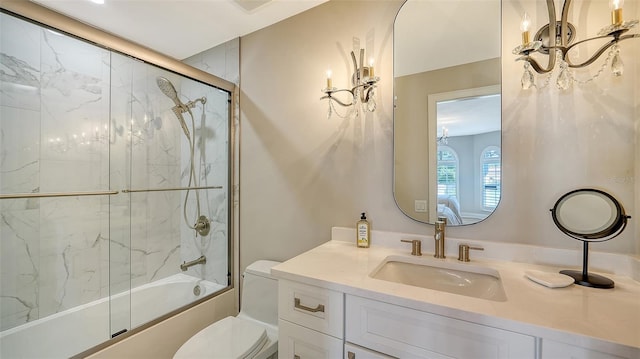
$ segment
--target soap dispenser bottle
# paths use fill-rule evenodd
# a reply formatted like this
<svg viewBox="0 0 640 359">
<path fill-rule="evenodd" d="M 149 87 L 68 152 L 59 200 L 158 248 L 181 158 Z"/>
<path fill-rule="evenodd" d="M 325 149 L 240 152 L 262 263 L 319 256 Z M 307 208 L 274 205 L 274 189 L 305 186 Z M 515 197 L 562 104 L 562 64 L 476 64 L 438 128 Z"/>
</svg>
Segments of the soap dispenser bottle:
<svg viewBox="0 0 640 359">
<path fill-rule="evenodd" d="M 362 248 L 368 248 L 370 245 L 370 225 L 366 218 L 365 212 L 363 212 L 360 219 L 357 223 L 356 229 L 357 235 L 357 247 Z"/>
</svg>

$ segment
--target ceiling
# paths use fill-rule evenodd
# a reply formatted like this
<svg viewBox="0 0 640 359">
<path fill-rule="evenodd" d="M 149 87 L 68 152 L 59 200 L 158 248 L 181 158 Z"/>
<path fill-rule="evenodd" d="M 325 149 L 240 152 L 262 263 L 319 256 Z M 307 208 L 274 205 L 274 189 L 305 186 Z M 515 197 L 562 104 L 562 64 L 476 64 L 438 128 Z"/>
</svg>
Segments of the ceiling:
<svg viewBox="0 0 640 359">
<path fill-rule="evenodd" d="M 439 102 L 437 104 L 437 112 L 438 136 L 442 136 L 442 127 L 447 127 L 449 136 L 463 136 L 480 134 L 495 131 L 501 130 L 501 96 L 497 93 L 496 95 L 476 96 L 472 97 Z"/>
<path fill-rule="evenodd" d="M 246 35 L 321 4 L 329 0 L 104 0 L 104 4 L 98 4 L 88 0 L 31 0 L 37 3 L 73 18 L 157 51 L 177 59 L 181 60 L 238 37 Z"/>
<path fill-rule="evenodd" d="M 184 59 L 238 37 L 243 36 L 324 3 L 329 0 L 103 0 L 105 4 L 98 4 L 91 0 L 30 0 L 83 22 L 180 60 Z M 418 0 L 405 3 L 396 20 L 394 28 L 395 36 L 395 77 L 499 56 L 499 38 L 492 35 L 499 32 L 499 0 L 485 0 L 476 2 L 460 1 L 443 2 Z M 489 96 L 466 101 L 456 101 L 440 104 L 438 108 L 439 124 L 448 127 L 451 137 L 491 131 L 499 129 L 499 115 L 494 114 L 496 108 L 500 109 L 500 98 Z M 481 121 L 481 118 L 497 118 L 498 123 Z M 460 121 L 459 118 L 473 118 L 473 121 Z M 487 127 L 475 128 L 483 122 Z M 470 44 L 483 44 L 477 48 Z"/>
</svg>

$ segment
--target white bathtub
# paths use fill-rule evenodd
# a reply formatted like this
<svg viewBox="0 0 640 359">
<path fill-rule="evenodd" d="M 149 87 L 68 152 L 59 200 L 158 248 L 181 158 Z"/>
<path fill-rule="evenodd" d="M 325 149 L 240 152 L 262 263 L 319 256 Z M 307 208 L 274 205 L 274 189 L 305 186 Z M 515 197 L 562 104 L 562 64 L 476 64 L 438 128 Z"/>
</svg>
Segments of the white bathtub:
<svg viewBox="0 0 640 359">
<path fill-rule="evenodd" d="M 123 329 L 134 328 L 178 308 L 226 287 L 183 274 L 177 274 L 170 277 L 135 288 L 129 293 L 122 293 L 114 296 L 111 301 L 107 297 L 77 307 L 0 332 L 0 358 L 67 358 L 108 340 L 112 334 Z M 195 295 L 193 290 L 197 284 L 201 290 L 200 295 Z M 114 315 L 110 317 L 110 308 L 114 308 Z M 127 310 L 131 301 L 131 312 Z M 110 322 L 114 325 L 112 329 Z"/>
</svg>

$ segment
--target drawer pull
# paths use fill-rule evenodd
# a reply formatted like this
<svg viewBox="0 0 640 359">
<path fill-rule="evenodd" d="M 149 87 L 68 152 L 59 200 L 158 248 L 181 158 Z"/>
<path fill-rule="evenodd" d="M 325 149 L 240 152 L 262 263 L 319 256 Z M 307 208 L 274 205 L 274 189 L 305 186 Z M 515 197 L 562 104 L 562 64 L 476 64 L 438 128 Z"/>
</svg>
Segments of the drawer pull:
<svg viewBox="0 0 640 359">
<path fill-rule="evenodd" d="M 354 353 L 350 351 L 348 351 L 348 353 L 347 358 L 350 359 L 355 359 L 356 357 L 355 353 Z"/>
<path fill-rule="evenodd" d="M 302 310 L 314 313 L 317 312 L 324 312 L 325 308 L 323 304 L 319 304 L 315 307 L 317 308 L 312 308 L 302 305 L 299 298 L 294 298 L 294 307 Z"/>
<path fill-rule="evenodd" d="M 295 359 L 299 359 L 302 357 L 298 356 L 300 355 L 294 354 L 293 358 Z"/>
</svg>

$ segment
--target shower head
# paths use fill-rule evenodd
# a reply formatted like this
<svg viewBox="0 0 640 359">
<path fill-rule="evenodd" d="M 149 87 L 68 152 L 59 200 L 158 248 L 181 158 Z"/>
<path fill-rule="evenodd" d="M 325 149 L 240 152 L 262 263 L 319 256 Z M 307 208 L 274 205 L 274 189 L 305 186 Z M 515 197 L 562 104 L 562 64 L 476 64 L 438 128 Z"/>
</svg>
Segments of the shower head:
<svg viewBox="0 0 640 359">
<path fill-rule="evenodd" d="M 172 83 L 165 77 L 160 76 L 156 78 L 157 85 L 164 94 L 172 100 L 176 104 L 174 105 L 182 107 L 184 106 L 178 97 L 178 93 Z"/>
<path fill-rule="evenodd" d="M 185 121 L 181 113 L 185 112 L 190 111 L 188 107 L 179 100 L 177 92 L 171 81 L 164 77 L 160 76 L 156 78 L 157 84 L 161 91 L 175 103 L 175 105 L 172 110 L 178 119 L 184 133 L 189 140 L 190 138 L 190 134 Z"/>
</svg>

